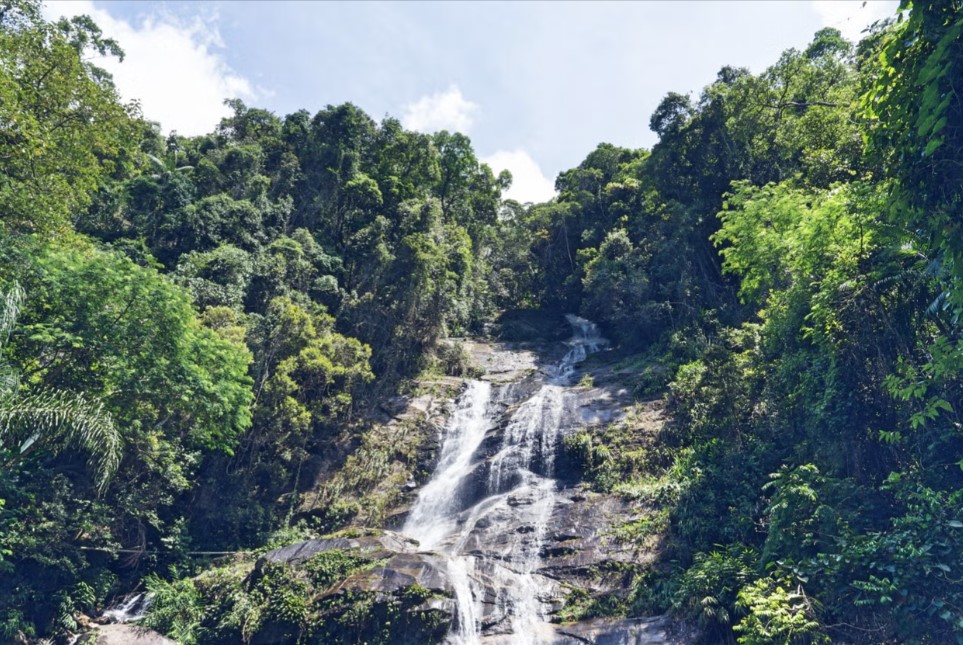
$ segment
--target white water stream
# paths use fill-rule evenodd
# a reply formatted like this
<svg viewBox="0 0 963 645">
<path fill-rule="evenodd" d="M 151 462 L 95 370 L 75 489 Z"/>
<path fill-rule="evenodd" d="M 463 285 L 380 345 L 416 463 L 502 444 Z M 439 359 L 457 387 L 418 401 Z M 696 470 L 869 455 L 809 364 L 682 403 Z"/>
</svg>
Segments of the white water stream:
<svg viewBox="0 0 963 645">
<path fill-rule="evenodd" d="M 449 577 L 455 592 L 458 619 L 447 641 L 453 645 L 476 645 L 482 642 L 482 622 L 501 622 L 496 636 L 485 637 L 485 642 L 519 645 L 536 645 L 552 643 L 554 630 L 548 621 L 546 601 L 553 593 L 553 581 L 538 573 L 547 526 L 556 505 L 557 485 L 553 477 L 555 456 L 578 363 L 605 344 L 594 324 L 575 316 L 567 316 L 575 332 L 567 352 L 558 364 L 547 368 L 538 388 L 516 406 L 509 405 L 510 385 L 493 397 L 493 385 L 484 381 L 469 381 L 443 434 L 439 462 L 429 482 L 420 490 L 402 532 L 420 541 L 420 548 L 447 556 Z M 489 458 L 479 452 L 487 433 L 497 425 L 503 408 L 510 410 L 497 452 Z M 488 465 L 488 477 L 481 477 L 480 470 Z"/>
<path fill-rule="evenodd" d="M 153 594 L 144 592 L 128 594 L 103 611 L 102 617 L 113 623 L 130 623 L 139 621 L 146 617 L 153 601 Z"/>
</svg>

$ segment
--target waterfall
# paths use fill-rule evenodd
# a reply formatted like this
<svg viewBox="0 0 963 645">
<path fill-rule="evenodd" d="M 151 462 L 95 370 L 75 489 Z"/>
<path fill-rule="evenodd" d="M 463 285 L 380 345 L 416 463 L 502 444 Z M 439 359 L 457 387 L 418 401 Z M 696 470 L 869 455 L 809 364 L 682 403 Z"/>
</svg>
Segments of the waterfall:
<svg viewBox="0 0 963 645">
<path fill-rule="evenodd" d="M 129 623 L 136 622 L 145 618 L 149 610 L 153 600 L 153 594 L 149 593 L 141 592 L 129 594 L 123 597 L 113 605 L 103 611 L 102 616 L 112 623 Z"/>
<path fill-rule="evenodd" d="M 538 388 L 515 407 L 496 404 L 504 397 L 493 398 L 491 383 L 472 380 L 456 402 L 455 410 L 443 433 L 438 464 L 429 482 L 420 490 L 402 532 L 418 540 L 422 550 L 431 550 L 446 556 L 457 609 L 456 624 L 447 642 L 459 645 L 474 645 L 481 642 L 481 625 L 485 621 L 502 623 L 497 642 L 521 645 L 537 645 L 554 641 L 545 600 L 552 596 L 554 582 L 539 573 L 547 528 L 557 502 L 557 484 L 554 478 L 554 462 L 570 399 L 570 392 L 579 362 L 606 344 L 595 324 L 570 314 L 567 318 L 575 333 L 559 363 L 546 368 Z M 510 410 L 498 448 L 494 455 L 477 454 L 487 434 L 496 424 L 501 407 Z M 484 490 L 468 496 L 470 480 Z M 488 477 L 480 478 L 475 471 L 487 463 Z M 481 604 L 484 598 L 490 604 L 487 613 Z"/>
<path fill-rule="evenodd" d="M 430 550 L 450 534 L 454 524 L 457 493 L 467 473 L 472 457 L 481 443 L 491 423 L 487 412 L 491 396 L 491 384 L 483 381 L 471 380 L 456 404 L 456 408 L 445 430 L 438 464 L 430 481 L 421 489 L 404 527 L 403 532 L 419 541 L 423 550 Z"/>
<path fill-rule="evenodd" d="M 457 532 L 456 517 L 458 493 L 468 475 L 472 458 L 490 428 L 489 407 L 491 396 L 491 383 L 472 379 L 456 403 L 456 408 L 444 432 L 439 460 L 432 478 L 420 491 L 402 531 L 419 541 L 422 550 L 432 550 Z M 477 642 L 477 621 L 474 595 L 469 573 L 473 568 L 471 558 L 461 556 L 453 548 L 441 549 L 449 556 L 448 573 L 454 587 L 457 606 L 457 634 L 453 641 L 467 645 Z"/>
</svg>

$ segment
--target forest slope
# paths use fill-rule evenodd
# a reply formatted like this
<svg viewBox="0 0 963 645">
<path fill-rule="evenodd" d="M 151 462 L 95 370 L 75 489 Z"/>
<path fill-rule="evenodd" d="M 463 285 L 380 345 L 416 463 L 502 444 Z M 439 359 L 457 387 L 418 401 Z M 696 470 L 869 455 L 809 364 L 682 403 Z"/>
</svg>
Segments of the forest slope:
<svg viewBox="0 0 963 645">
<path fill-rule="evenodd" d="M 555 334 L 541 312 L 577 312 L 599 323 L 625 356 L 621 368 L 640 399 L 662 396 L 671 423 L 660 433 L 658 493 L 664 500 L 662 565 L 633 583 L 651 613 L 669 609 L 698 622 L 710 643 L 963 643 L 963 446 L 962 235 L 959 222 L 963 165 L 963 8 L 957 0 L 903 2 L 901 19 L 874 27 L 855 47 L 829 28 L 758 74 L 728 66 L 697 96 L 669 92 L 649 121 L 660 141 L 648 151 L 602 144 L 577 167 L 559 174 L 556 199 L 540 205 L 502 200 L 509 175 L 494 176 L 461 133 L 411 133 L 390 117 L 378 123 L 350 104 L 280 116 L 231 101 L 232 115 L 207 136 L 167 137 L 119 99 L 109 78 L 88 55 L 121 53 L 86 17 L 50 24 L 32 0 L 0 3 L 0 557 L 0 640 L 21 641 L 72 633 L 79 616 L 147 576 L 158 591 L 171 584 L 191 598 L 190 577 L 205 568 L 196 552 L 258 549 L 349 523 L 359 491 L 345 489 L 305 516 L 299 505 L 324 457 L 357 448 L 371 414 L 427 371 L 461 376 L 467 364 L 440 337 L 483 332 L 503 310 L 527 310 L 502 319 L 502 332 Z M 610 486 L 633 465 L 614 455 L 605 437 L 575 443 L 592 485 Z M 187 613 L 163 625 L 185 643 L 194 638 Z"/>
</svg>

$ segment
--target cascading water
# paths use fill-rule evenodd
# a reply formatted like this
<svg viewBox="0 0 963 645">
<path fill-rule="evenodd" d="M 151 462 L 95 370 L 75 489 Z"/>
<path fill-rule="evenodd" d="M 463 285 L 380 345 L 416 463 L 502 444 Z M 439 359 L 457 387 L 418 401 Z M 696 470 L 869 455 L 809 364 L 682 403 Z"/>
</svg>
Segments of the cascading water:
<svg viewBox="0 0 963 645">
<path fill-rule="evenodd" d="M 423 550 L 431 550 L 457 533 L 457 506 L 458 494 L 470 470 L 471 460 L 490 427 L 489 406 L 491 395 L 491 383 L 471 380 L 458 402 L 442 439 L 441 455 L 431 480 L 421 489 L 402 532 L 418 540 Z M 477 641 L 475 604 L 470 581 L 471 559 L 461 556 L 449 546 L 441 550 L 449 556 L 448 573 L 454 587 L 458 611 L 458 639 L 467 644 Z"/>
<path fill-rule="evenodd" d="M 469 382 L 466 390 L 459 399 L 442 440 L 441 455 L 432 478 L 420 491 L 403 530 L 407 534 L 420 542 L 422 548 L 428 550 L 433 548 L 450 535 L 455 523 L 457 494 L 471 463 L 471 459 L 483 440 L 491 422 L 487 412 L 491 396 L 491 383 L 473 380 Z"/>
<path fill-rule="evenodd" d="M 150 608 L 153 601 L 153 594 L 149 593 L 142 592 L 126 595 L 102 613 L 103 618 L 113 623 L 129 623 L 136 622 L 145 618 Z"/>
<path fill-rule="evenodd" d="M 554 461 L 570 398 L 569 393 L 578 363 L 605 344 L 595 324 L 572 315 L 567 317 L 575 333 L 561 362 L 545 370 L 545 377 L 528 398 L 513 406 L 498 403 L 509 394 L 509 385 L 493 401 L 492 384 L 482 381 L 469 381 L 444 432 L 439 461 L 432 478 L 420 491 L 402 531 L 420 542 L 421 549 L 440 553 L 448 557 L 448 574 L 456 596 L 457 622 L 448 642 L 459 645 L 473 645 L 483 641 L 530 645 L 553 642 L 555 633 L 547 619 L 546 599 L 553 594 L 553 581 L 538 573 L 548 522 L 556 506 L 557 485 L 554 479 Z M 511 410 L 497 452 L 490 457 L 478 454 L 487 432 L 497 425 L 500 408 Z M 469 482 L 478 482 L 480 468 L 488 466 L 488 478 L 481 478 L 482 494 L 471 494 Z M 481 637 L 481 625 L 485 621 L 502 624 L 492 635 Z M 490 603 L 487 612 L 482 606 L 483 598 Z"/>
</svg>

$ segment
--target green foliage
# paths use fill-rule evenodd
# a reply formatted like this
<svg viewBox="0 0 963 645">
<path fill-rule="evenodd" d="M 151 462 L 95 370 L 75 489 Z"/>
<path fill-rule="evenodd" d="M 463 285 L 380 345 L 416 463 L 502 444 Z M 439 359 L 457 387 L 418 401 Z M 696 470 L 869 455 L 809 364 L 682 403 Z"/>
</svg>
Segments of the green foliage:
<svg viewBox="0 0 963 645">
<path fill-rule="evenodd" d="M 944 276 L 948 297 L 945 304 L 959 312 L 963 302 L 959 282 L 963 265 L 963 248 L 956 214 L 963 196 L 959 188 L 962 170 L 957 162 L 963 148 L 963 108 L 955 97 L 959 95 L 963 68 L 963 22 L 959 2 L 921 1 L 901 3 L 899 20 L 883 34 L 876 53 L 878 57 L 876 74 L 867 78 L 861 104 L 863 114 L 874 122 L 867 134 L 872 154 L 885 164 L 888 176 L 895 178 L 891 216 L 893 222 L 922 237 L 922 252 L 931 257 Z"/>
<path fill-rule="evenodd" d="M 73 248 L 48 247 L 20 268 L 27 294 L 19 324 L 4 349 L 23 376 L 18 397 L 5 401 L 6 421 L 31 422 L 15 428 L 24 438 L 13 443 L 12 460 L 7 458 L 10 477 L 0 479 L 1 494 L 16 510 L 2 518 L 10 566 L 0 572 L 0 584 L 19 592 L 0 601 L 0 613 L 19 606 L 30 606 L 24 617 L 40 634 L 72 628 L 67 616 L 78 608 L 48 590 L 91 584 L 101 600 L 111 585 L 98 584 L 113 566 L 121 570 L 143 558 L 155 562 L 176 559 L 186 544 L 178 497 L 191 488 L 194 469 L 204 451 L 232 451 L 239 435 L 249 424 L 250 381 L 246 373 L 249 357 L 245 348 L 200 325 L 186 295 L 154 270 L 140 267 L 120 255 L 77 243 Z M 78 458 L 89 459 L 95 467 L 93 479 L 77 467 Z M 119 548 L 127 549 L 124 561 L 114 560 Z M 3 440 L 16 438 L 9 423 Z M 96 423 L 75 423 L 94 414 Z M 97 399 L 99 408 L 83 403 Z"/>
<path fill-rule="evenodd" d="M 145 623 L 154 626 L 180 642 L 249 643 L 261 630 L 268 630 L 284 642 L 300 642 L 307 633 L 307 614 L 311 596 L 311 587 L 295 570 L 283 564 L 268 563 L 245 578 L 239 571 L 228 568 L 215 569 L 194 580 L 187 578 L 168 583 L 153 579 L 151 589 L 157 588 L 157 596 Z"/>
<path fill-rule="evenodd" d="M 654 430 L 635 417 L 566 436 L 563 453 L 572 474 L 634 509 L 611 536 L 641 546 L 662 535 L 656 569 L 631 575 L 635 596 L 572 594 L 562 616 L 569 619 L 664 608 L 668 599 L 703 625 L 710 643 L 951 642 L 963 639 L 960 590 L 963 374 L 960 205 L 962 10 L 958 2 L 904 2 L 899 20 L 877 25 L 857 48 L 828 28 L 759 74 L 726 66 L 699 95 L 667 94 L 649 121 L 660 141 L 648 151 L 602 144 L 557 179 L 558 196 L 546 205 L 500 201 L 511 177 L 493 176 L 461 133 L 410 133 L 391 117 L 377 123 L 351 103 L 282 117 L 230 100 L 231 114 L 208 136 L 164 138 L 120 103 L 107 75 L 86 60 L 91 53 L 121 55 L 87 17 L 46 23 L 36 2 L 17 0 L 0 6 L 0 290 L 0 589 L 0 635 L 6 640 L 44 637 L 76 629 L 75 614 L 98 605 L 115 584 L 174 565 L 185 572 L 191 547 L 264 547 L 359 522 L 381 523 L 414 469 L 421 433 L 410 425 L 372 426 L 363 412 L 422 372 L 471 376 L 470 361 L 441 337 L 482 330 L 500 308 L 502 337 L 524 341 L 567 333 L 558 312 L 576 310 L 596 320 L 630 357 L 616 368 L 640 393 L 666 393 L 667 426 Z M 147 579 L 157 599 L 149 622 L 183 642 L 246 643 L 258 638 L 331 643 L 421 643 L 440 639 L 448 627 L 444 613 L 424 608 L 433 592 L 415 587 L 390 597 L 361 592 L 328 594 L 340 581 L 373 563 L 358 553 L 330 551 L 300 566 L 234 563 L 186 580 Z"/>
<path fill-rule="evenodd" d="M 346 578 L 352 573 L 359 569 L 377 565 L 369 557 L 349 551 L 335 550 L 320 552 L 305 563 L 305 567 L 310 581 L 315 588 L 322 589 L 329 587 L 335 583 Z"/>
<path fill-rule="evenodd" d="M 754 187 L 795 179 L 798 190 L 825 189 L 835 182 L 849 181 L 863 170 L 863 140 L 854 116 L 858 87 L 851 46 L 835 29 L 825 29 L 803 51 L 787 50 L 772 67 L 759 74 L 723 66 L 715 83 L 705 88 L 697 101 L 674 92 L 666 96 L 649 122 L 661 139 L 650 151 L 633 151 L 602 143 L 578 167 L 560 174 L 557 184 L 559 195 L 552 203 L 522 208 L 513 205 L 500 226 L 513 245 L 527 233 L 530 261 L 538 268 L 535 285 L 527 278 L 520 296 L 536 299 L 543 305 L 577 308 L 603 325 L 614 340 L 634 349 L 657 342 L 665 333 L 694 327 L 708 308 L 731 318 L 740 315 L 731 290 L 720 274 L 720 260 L 710 241 L 719 224 L 716 214 L 735 180 Z M 511 245 L 512 267 L 520 263 L 521 250 Z"/>
<path fill-rule="evenodd" d="M 0 121 L 4 129 L 0 141 L 0 211 L 5 232 L 67 232 L 71 218 L 91 203 L 92 192 L 123 166 L 135 132 L 134 109 L 122 107 L 108 75 L 88 61 L 91 54 L 124 56 L 116 42 L 106 38 L 87 15 L 50 23 L 43 19 L 39 2 L 31 0 L 6 1 L 0 13 Z"/>
<path fill-rule="evenodd" d="M 79 582 L 71 588 L 59 590 L 57 597 L 59 604 L 56 611 L 56 629 L 68 631 L 77 631 L 78 625 L 74 617 L 77 611 L 89 611 L 94 607 L 97 595 L 93 587 L 85 582 Z"/>
<path fill-rule="evenodd" d="M 722 227 L 712 238 L 720 246 L 726 272 L 735 273 L 741 277 L 740 295 L 745 299 L 763 302 L 768 294 L 798 285 L 805 287 L 814 279 L 837 286 L 857 277 L 860 264 L 865 262 L 875 247 L 875 229 L 870 218 L 876 215 L 873 188 L 851 183 L 815 193 L 794 188 L 788 183 L 755 188 L 745 183 L 736 183 L 720 215 Z"/>
<path fill-rule="evenodd" d="M 429 364 L 425 372 L 433 372 L 448 376 L 477 378 L 483 375 L 483 370 L 476 366 L 470 353 L 460 342 L 439 342 L 433 354 L 429 359 Z"/>
<path fill-rule="evenodd" d="M 102 490 L 118 467 L 122 451 L 121 438 L 112 420 L 99 402 L 89 403 L 83 396 L 60 390 L 43 389 L 22 393 L 20 374 L 0 357 L 0 455 L 5 467 L 11 467 L 29 457 L 30 453 L 37 450 L 57 452 L 70 448 L 79 448 L 88 454 L 95 467 L 98 488 Z M 0 298 L 0 352 L 8 341 L 16 323 L 24 295 L 17 283 Z"/>
<path fill-rule="evenodd" d="M 693 563 L 681 577 L 681 582 L 675 598 L 675 605 L 697 620 L 706 628 L 718 634 L 725 634 L 725 627 L 736 623 L 735 609 L 737 597 L 741 589 L 754 579 L 753 566 L 757 556 L 753 550 L 737 544 L 727 546 L 725 551 L 713 551 L 696 555 Z"/>
<path fill-rule="evenodd" d="M 770 476 L 771 481 L 764 485 L 762 491 L 772 491 L 769 503 L 765 511 L 769 522 L 768 531 L 762 555 L 763 562 L 773 562 L 782 559 L 796 562 L 823 546 L 825 541 L 836 533 L 834 508 L 820 499 L 820 495 L 828 492 L 830 483 L 819 472 L 818 468 L 810 463 L 791 469 L 784 467 Z"/>
<path fill-rule="evenodd" d="M 27 458 L 36 450 L 55 453 L 73 447 L 79 448 L 91 456 L 100 488 L 104 487 L 118 467 L 122 450 L 120 436 L 110 417 L 99 403 L 90 403 L 82 397 L 61 391 L 42 391 L 38 393 L 8 397 L 0 401 L 0 442 L 5 444 L 5 466 L 11 466 Z"/>
<path fill-rule="evenodd" d="M 191 251 L 182 256 L 175 274 L 176 280 L 192 293 L 194 301 L 199 307 L 224 306 L 236 309 L 240 309 L 247 291 L 253 268 L 249 254 L 242 250 L 229 245 L 224 245 L 208 252 Z"/>
<path fill-rule="evenodd" d="M 759 551 L 750 576 L 731 588 L 739 593 L 725 602 L 728 625 L 736 624 L 740 642 L 825 642 L 830 638 L 855 641 L 950 642 L 956 638 L 953 592 L 939 584 L 937 562 L 955 571 L 954 534 L 940 529 L 956 519 L 929 514 L 959 486 L 960 476 L 953 468 L 961 441 L 955 430 L 960 368 L 956 343 L 943 335 L 956 324 L 931 303 L 947 275 L 925 260 L 930 244 L 923 235 L 890 226 L 907 177 L 896 171 L 888 183 L 855 172 L 849 177 L 810 167 L 794 178 L 762 186 L 754 176 L 731 185 L 719 215 L 720 230 L 710 237 L 719 247 L 724 271 L 739 277 L 739 293 L 759 322 L 714 335 L 700 358 L 679 368 L 668 398 L 676 423 L 669 437 L 686 447 L 677 457 L 681 492 L 671 525 L 683 563 L 696 554 L 680 585 L 689 599 L 711 553 L 722 553 L 716 545 L 750 544 Z M 898 26 L 865 42 L 861 51 L 867 76 L 872 73 L 872 47 L 892 48 L 890 37 L 907 27 Z M 827 34 L 821 34 L 803 57 L 847 49 Z M 890 121 L 881 134 L 868 125 L 872 145 L 897 132 Z M 805 74 L 805 60 L 785 56 L 781 64 Z M 940 553 L 932 560 L 902 559 L 898 554 Z M 909 529 L 921 517 L 931 517 L 928 530 Z M 930 589 L 915 586 L 915 579 L 930 581 Z M 735 636 L 720 628 L 721 641 Z M 828 175 L 847 183 L 824 183 Z M 795 137 L 806 130 L 786 130 Z"/>
<path fill-rule="evenodd" d="M 608 233 L 591 259 L 585 263 L 583 310 L 594 319 L 604 320 L 614 328 L 619 337 L 630 338 L 633 333 L 642 335 L 648 339 L 655 339 L 664 330 L 665 321 L 658 308 L 650 306 L 655 294 L 649 284 L 650 275 L 647 269 L 652 257 L 643 249 L 636 249 L 625 229 L 616 229 Z"/>
<path fill-rule="evenodd" d="M 848 599 L 858 607 L 875 607 L 894 614 L 899 637 L 909 640 L 919 639 L 926 635 L 949 642 L 963 638 L 963 616 L 959 609 L 961 601 L 957 575 L 963 565 L 960 556 L 963 539 L 963 517 L 960 512 L 960 491 L 935 491 L 911 474 L 901 475 L 894 472 L 883 487 L 892 494 L 899 508 L 884 528 L 841 541 L 841 553 L 834 558 L 826 558 L 829 572 L 849 582 Z"/>
<path fill-rule="evenodd" d="M 167 582 L 151 573 L 145 580 L 145 584 L 152 597 L 150 610 L 143 622 L 144 626 L 161 632 L 168 635 L 183 645 L 193 645 L 198 642 L 196 632 L 202 617 L 201 597 L 192 580 L 188 578 Z"/>
<path fill-rule="evenodd" d="M 54 249 L 38 260 L 26 285 L 33 295 L 17 350 L 28 357 L 33 353 L 44 357 L 28 365 L 35 381 L 102 394 L 108 409 L 120 425 L 149 434 L 177 437 L 189 447 L 231 451 L 239 435 L 249 424 L 250 382 L 246 374 L 249 355 L 246 349 L 222 338 L 216 332 L 201 326 L 185 294 L 154 270 L 138 266 L 118 254 L 82 247 L 70 249 Z"/>
<path fill-rule="evenodd" d="M 285 298 L 278 298 L 270 304 L 268 315 L 272 328 L 268 355 L 272 361 L 258 366 L 264 394 L 270 401 L 262 408 L 272 414 L 284 413 L 284 422 L 293 430 L 304 430 L 311 422 L 320 423 L 335 418 L 350 408 L 352 390 L 360 383 L 371 380 L 373 376 L 368 367 L 370 349 L 355 339 L 342 336 L 333 331 L 333 320 L 320 312 L 313 314 Z"/>
<path fill-rule="evenodd" d="M 617 594 L 613 593 L 594 596 L 584 589 L 580 588 L 573 588 L 566 596 L 564 605 L 557 615 L 562 623 L 575 622 L 600 617 L 620 616 L 625 614 L 626 606 L 625 600 Z"/>
<path fill-rule="evenodd" d="M 739 591 L 737 605 L 746 611 L 746 615 L 734 628 L 740 635 L 737 642 L 741 645 L 783 645 L 821 643 L 827 643 L 831 640 L 821 632 L 821 626 L 816 618 L 813 604 L 800 585 L 794 585 L 790 579 L 776 580 L 763 577 Z"/>
<path fill-rule="evenodd" d="M 290 636 L 299 636 L 307 627 L 308 598 L 309 584 L 298 577 L 284 564 L 267 564 L 262 569 L 256 580 L 253 591 L 264 603 L 263 609 L 265 616 L 270 623 L 282 626 Z"/>
<path fill-rule="evenodd" d="M 251 643 L 268 639 L 288 643 L 410 643 L 439 642 L 447 625 L 434 611 L 414 610 L 436 594 L 415 584 L 377 598 L 372 592 L 331 591 L 353 574 L 385 563 L 360 551 L 335 549 L 321 552 L 303 562 L 291 563 L 262 562 L 252 569 L 251 564 L 231 564 L 207 571 L 197 577 L 165 582 L 155 577 L 148 578 L 149 588 L 156 596 L 145 623 L 184 643 Z"/>
<path fill-rule="evenodd" d="M 941 335 L 934 338 L 927 350 L 929 360 L 921 365 L 902 360 L 898 362 L 896 372 L 887 376 L 883 383 L 888 392 L 894 399 L 909 404 L 911 413 L 909 424 L 911 430 L 918 430 L 947 415 L 955 421 L 957 413 L 952 404 L 945 397 L 953 398 L 952 392 L 963 371 L 963 342 L 952 343 L 945 337 Z M 902 436 L 898 434 L 889 436 L 891 441 L 898 442 Z"/>
<path fill-rule="evenodd" d="M 615 541 L 639 544 L 646 544 L 651 538 L 664 535 L 669 527 L 670 521 L 670 512 L 668 508 L 662 508 L 649 512 L 638 518 L 615 526 L 610 532 Z"/>
<path fill-rule="evenodd" d="M 675 481 L 672 474 L 664 470 L 665 462 L 656 445 L 656 435 L 662 423 L 647 420 L 654 412 L 647 404 L 639 404 L 627 410 L 624 417 L 606 425 L 563 436 L 562 453 L 567 467 L 575 472 L 581 480 L 590 484 L 595 491 L 616 494 L 626 500 L 651 504 L 661 509 L 668 508 L 675 500 Z M 648 507 L 640 524 L 662 523 L 666 519 L 657 512 L 654 517 Z"/>
</svg>

